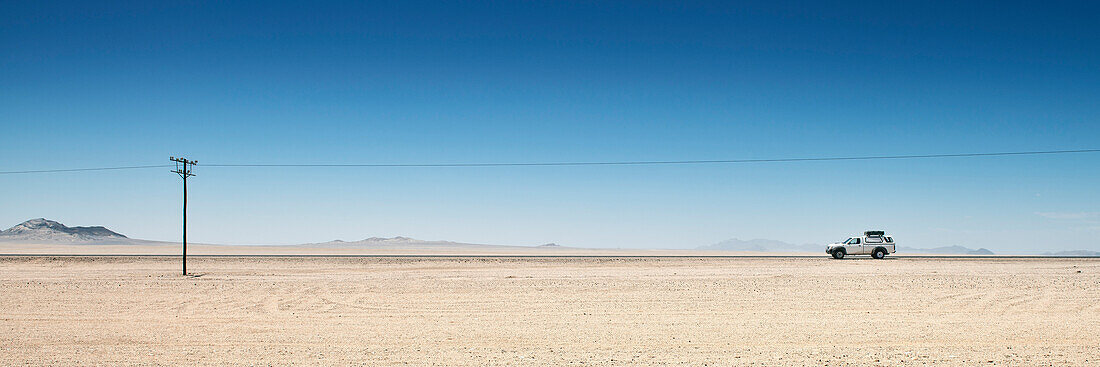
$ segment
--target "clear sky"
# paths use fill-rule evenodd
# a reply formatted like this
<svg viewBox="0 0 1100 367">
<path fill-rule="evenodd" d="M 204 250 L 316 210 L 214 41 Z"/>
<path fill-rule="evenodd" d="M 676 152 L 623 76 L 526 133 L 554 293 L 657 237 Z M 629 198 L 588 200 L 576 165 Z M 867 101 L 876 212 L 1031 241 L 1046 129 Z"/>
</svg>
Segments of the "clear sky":
<svg viewBox="0 0 1100 367">
<path fill-rule="evenodd" d="M 798 243 L 827 243 L 866 229 L 886 229 L 905 245 L 985 247 L 1003 253 L 1100 248 L 1100 154 L 911 160 L 631 167 L 394 168 L 203 168 L 202 163 L 431 163 L 774 158 L 1100 148 L 1100 2 L 757 2 L 430 2 L 400 1 L 335 2 L 0 1 L 0 171 L 168 163 L 170 154 L 200 160 L 190 185 L 190 240 L 212 243 L 283 244 L 397 235 L 478 243 L 639 248 L 690 248 L 730 238 L 766 238 Z M 71 225 L 104 225 L 135 238 L 177 240 L 180 234 L 180 179 L 165 168 L 144 170 L 0 176 L 0 225 L 5 228 L 32 217 L 47 217 Z"/>
</svg>

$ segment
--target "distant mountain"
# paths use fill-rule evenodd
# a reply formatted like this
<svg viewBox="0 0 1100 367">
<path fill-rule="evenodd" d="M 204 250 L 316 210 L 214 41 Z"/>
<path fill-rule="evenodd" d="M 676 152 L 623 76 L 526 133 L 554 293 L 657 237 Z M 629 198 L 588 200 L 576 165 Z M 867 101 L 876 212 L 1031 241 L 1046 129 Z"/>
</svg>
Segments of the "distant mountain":
<svg viewBox="0 0 1100 367">
<path fill-rule="evenodd" d="M 400 236 L 386 238 L 382 237 L 372 237 L 355 241 L 349 241 L 337 240 L 320 243 L 311 243 L 296 245 L 300 247 L 332 248 L 351 249 L 374 249 L 397 248 L 407 249 L 410 248 L 420 248 L 467 247 L 514 247 L 512 246 L 505 246 L 463 243 L 448 241 L 436 241 L 422 240 Z"/>
<path fill-rule="evenodd" d="M 29 220 L 0 232 L 0 241 L 8 241 L 58 243 L 88 243 L 129 239 L 125 236 L 101 226 L 79 227 L 69 227 L 58 222 L 42 218 Z"/>
<path fill-rule="evenodd" d="M 931 248 L 926 248 L 898 247 L 898 253 L 934 254 L 955 255 L 963 254 L 964 255 L 992 255 L 996 254 L 986 248 L 972 249 L 962 246 L 954 245 L 955 246 L 950 246 Z"/>
<path fill-rule="evenodd" d="M 576 250 L 577 248 L 562 246 L 551 243 L 537 246 L 526 246 L 479 244 L 448 241 L 433 241 L 416 239 L 402 236 L 395 237 L 373 237 L 355 241 L 336 240 L 320 243 L 311 243 L 296 245 L 296 247 L 317 248 L 348 249 L 371 249 L 394 250 L 497 250 L 522 249 L 538 249 L 550 251 L 563 250 Z"/>
<path fill-rule="evenodd" d="M 823 252 L 826 246 L 822 245 L 817 245 L 811 244 L 797 245 L 777 240 L 763 239 L 742 240 L 734 238 L 734 239 L 725 240 L 711 245 L 703 246 L 696 248 L 700 250 L 737 251 L 760 252 Z"/>
<path fill-rule="evenodd" d="M 737 239 L 730 239 L 706 246 L 696 248 L 700 250 L 742 251 L 751 252 L 823 252 L 825 245 L 808 244 L 798 245 L 776 240 L 764 239 L 743 240 Z M 908 247 L 898 247 L 898 254 L 954 254 L 977 255 L 995 255 L 992 251 L 984 248 L 974 249 L 956 245 L 952 246 L 923 249 Z"/>
<path fill-rule="evenodd" d="M 1070 251 L 1048 252 L 1041 254 L 1047 256 L 1089 256 L 1100 257 L 1100 251 L 1078 250 L 1074 250 Z"/>
</svg>

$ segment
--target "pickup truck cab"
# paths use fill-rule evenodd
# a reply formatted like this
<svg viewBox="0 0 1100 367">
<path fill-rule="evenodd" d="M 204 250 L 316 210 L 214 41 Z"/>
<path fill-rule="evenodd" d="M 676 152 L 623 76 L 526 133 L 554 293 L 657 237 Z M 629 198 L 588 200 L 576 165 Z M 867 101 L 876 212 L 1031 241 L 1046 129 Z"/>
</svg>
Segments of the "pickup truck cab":
<svg viewBox="0 0 1100 367">
<path fill-rule="evenodd" d="M 884 231 L 867 231 L 861 236 L 851 237 L 844 241 L 828 245 L 825 252 L 831 255 L 836 259 L 841 259 L 848 255 L 870 255 L 876 259 L 883 259 L 887 254 L 896 253 L 896 247 L 892 236 L 886 235 Z"/>
</svg>

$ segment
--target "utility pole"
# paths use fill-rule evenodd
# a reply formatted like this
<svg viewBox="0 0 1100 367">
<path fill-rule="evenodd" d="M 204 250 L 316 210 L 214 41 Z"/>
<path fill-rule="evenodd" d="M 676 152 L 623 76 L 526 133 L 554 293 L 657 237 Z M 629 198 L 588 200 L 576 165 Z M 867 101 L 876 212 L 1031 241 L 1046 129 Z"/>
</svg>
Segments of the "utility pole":
<svg viewBox="0 0 1100 367">
<path fill-rule="evenodd" d="M 176 163 L 176 168 L 173 172 L 178 174 L 183 179 L 183 244 L 182 261 L 183 275 L 187 276 L 186 266 L 187 250 L 187 228 L 186 224 L 187 220 L 187 178 L 195 175 L 191 173 L 193 165 L 197 164 L 199 162 L 189 160 L 182 158 L 170 157 L 170 160 Z"/>
</svg>

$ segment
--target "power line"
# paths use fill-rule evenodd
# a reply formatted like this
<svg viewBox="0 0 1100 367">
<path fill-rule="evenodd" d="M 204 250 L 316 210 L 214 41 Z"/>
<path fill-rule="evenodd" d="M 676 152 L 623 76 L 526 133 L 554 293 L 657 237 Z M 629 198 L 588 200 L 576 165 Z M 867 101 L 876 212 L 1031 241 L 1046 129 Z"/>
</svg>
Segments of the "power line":
<svg viewBox="0 0 1100 367">
<path fill-rule="evenodd" d="M 174 166 L 172 165 L 142 165 L 140 166 L 129 166 L 107 167 L 82 168 L 62 169 L 31 170 L 19 171 L 0 171 L 0 174 L 25 174 L 48 173 L 73 172 L 99 171 L 118 170 L 148 169 L 151 168 L 169 168 Z"/>
<path fill-rule="evenodd" d="M 903 155 L 853 156 L 744 159 L 708 160 L 670 160 L 648 161 L 584 161 L 562 162 L 496 162 L 452 163 L 362 163 L 273 164 L 203 164 L 207 167 L 238 168 L 284 168 L 307 167 L 355 167 L 376 168 L 399 167 L 425 168 L 448 167 L 517 167 L 560 166 L 615 166 L 638 165 L 680 165 L 799 162 L 842 161 L 915 159 L 1008 156 L 1045 155 L 1085 153 L 1099 153 L 1100 149 L 1080 149 L 1074 150 L 1025 151 L 972 153 Z M 143 166 L 131 166 L 61 169 L 14 171 L 0 171 L 0 174 L 26 174 L 118 170 L 174 167 L 170 165 L 145 165 Z"/>
<path fill-rule="evenodd" d="M 1007 156 L 1081 153 L 1100 153 L 1100 149 L 1033 151 L 979 153 L 905 155 L 871 156 L 826 157 L 781 158 L 763 159 L 698 160 L 637 161 L 570 162 L 528 162 L 468 163 L 433 163 L 411 164 L 345 164 L 341 163 L 329 164 L 207 164 L 206 167 L 252 167 L 256 168 L 271 167 L 291 168 L 296 167 L 498 167 L 521 166 L 601 166 L 624 165 L 665 165 L 710 164 L 761 163 L 790 162 L 825 161 L 870 160 L 972 157 Z"/>
<path fill-rule="evenodd" d="M 187 274 L 186 267 L 187 251 L 187 178 L 195 176 L 192 172 L 192 166 L 198 163 L 196 160 L 190 160 L 183 158 L 170 157 L 171 161 L 175 162 L 176 169 L 171 172 L 179 174 L 183 182 L 183 236 L 182 259 L 182 273 L 185 277 Z"/>
</svg>

